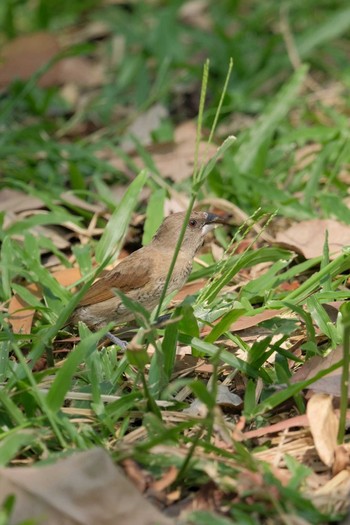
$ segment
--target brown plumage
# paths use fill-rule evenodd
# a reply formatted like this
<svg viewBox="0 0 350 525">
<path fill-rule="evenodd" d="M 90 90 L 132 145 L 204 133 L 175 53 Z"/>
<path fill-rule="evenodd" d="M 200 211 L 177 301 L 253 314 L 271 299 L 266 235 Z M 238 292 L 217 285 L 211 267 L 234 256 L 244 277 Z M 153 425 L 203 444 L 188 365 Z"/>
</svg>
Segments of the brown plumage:
<svg viewBox="0 0 350 525">
<path fill-rule="evenodd" d="M 134 252 L 124 259 L 114 268 L 93 284 L 81 301 L 71 318 L 72 323 L 83 321 L 92 329 L 98 329 L 110 322 L 121 324 L 133 320 L 133 314 L 123 304 L 119 297 L 114 293 L 114 289 L 118 289 L 132 299 L 140 302 L 149 312 L 158 304 L 185 216 L 182 212 L 168 216 L 162 223 L 150 244 Z M 167 291 L 169 293 L 180 289 L 185 283 L 192 269 L 193 258 L 203 243 L 205 234 L 217 224 L 224 224 L 225 220 L 216 215 L 205 212 L 192 212 L 186 230 Z"/>
</svg>

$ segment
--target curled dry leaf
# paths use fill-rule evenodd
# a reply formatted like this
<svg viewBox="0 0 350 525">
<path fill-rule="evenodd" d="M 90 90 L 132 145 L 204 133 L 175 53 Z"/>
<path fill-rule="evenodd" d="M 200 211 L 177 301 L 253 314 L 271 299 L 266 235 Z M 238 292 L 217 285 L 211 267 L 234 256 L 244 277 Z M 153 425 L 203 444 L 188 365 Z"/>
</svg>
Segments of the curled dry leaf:
<svg viewBox="0 0 350 525">
<path fill-rule="evenodd" d="M 350 453 L 349 446 L 348 444 L 346 445 L 340 445 L 336 447 L 335 452 L 334 462 L 333 464 L 332 473 L 334 476 L 336 475 L 343 470 L 347 469 L 349 467 L 350 463 Z"/>
<path fill-rule="evenodd" d="M 39 523 L 45 522 L 51 525 L 75 525 L 79 524 L 90 525 L 114 525 L 119 522 L 125 525 L 152 525 L 156 523 L 160 525 L 171 525 L 173 521 L 165 517 L 142 496 L 135 487 L 113 463 L 111 459 L 104 450 L 97 448 L 81 453 L 76 453 L 69 457 L 47 466 L 40 467 L 0 468 L 0 504 L 10 495 L 15 495 L 16 499 L 10 523 L 15 524 L 29 519 Z"/>
<path fill-rule="evenodd" d="M 324 394 L 315 394 L 310 399 L 307 406 L 307 414 L 311 431 L 316 449 L 319 456 L 323 463 L 329 467 L 333 467 L 336 447 L 337 449 L 337 436 L 339 423 L 339 419 L 334 410 L 331 396 Z"/>
<path fill-rule="evenodd" d="M 227 385 L 219 384 L 217 388 L 217 394 L 216 401 L 218 405 L 227 410 L 237 410 L 243 407 L 243 400 L 236 394 L 230 391 Z"/>
<path fill-rule="evenodd" d="M 328 230 L 328 240 L 330 256 L 333 258 L 340 254 L 343 247 L 350 244 L 350 226 L 331 219 L 326 220 L 314 219 L 315 220 L 303 221 L 295 224 L 288 229 L 277 234 L 276 239 L 278 245 L 292 250 L 308 259 L 322 255 L 327 232 Z"/>
</svg>

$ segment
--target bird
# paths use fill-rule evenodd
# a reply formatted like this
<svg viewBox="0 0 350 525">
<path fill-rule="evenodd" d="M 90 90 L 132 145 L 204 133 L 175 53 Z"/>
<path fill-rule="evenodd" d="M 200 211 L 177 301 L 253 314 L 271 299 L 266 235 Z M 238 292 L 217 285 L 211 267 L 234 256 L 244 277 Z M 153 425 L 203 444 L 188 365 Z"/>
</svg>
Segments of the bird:
<svg viewBox="0 0 350 525">
<path fill-rule="evenodd" d="M 134 319 L 133 312 L 126 307 L 115 291 L 119 290 L 130 299 L 137 301 L 148 311 L 152 311 L 159 303 L 180 233 L 186 216 L 186 212 L 179 212 L 170 215 L 165 218 L 149 244 L 135 251 L 122 260 L 115 268 L 105 273 L 100 279 L 93 283 L 76 308 L 71 317 L 71 323 L 76 324 L 80 321 L 84 322 L 94 332 L 112 322 L 118 325 L 130 322 Z M 193 258 L 204 242 L 205 235 L 218 224 L 226 224 L 226 218 L 209 212 L 201 211 L 192 211 L 189 217 L 183 239 L 167 289 L 167 294 L 181 289 L 192 271 Z M 109 332 L 107 335 L 112 342 L 124 348 L 126 343 Z"/>
</svg>

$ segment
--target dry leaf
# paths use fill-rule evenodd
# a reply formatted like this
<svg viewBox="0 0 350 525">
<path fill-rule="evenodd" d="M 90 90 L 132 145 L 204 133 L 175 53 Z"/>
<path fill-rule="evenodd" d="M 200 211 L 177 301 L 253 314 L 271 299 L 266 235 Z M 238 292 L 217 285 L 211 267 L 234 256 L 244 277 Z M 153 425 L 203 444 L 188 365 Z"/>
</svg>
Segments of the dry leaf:
<svg viewBox="0 0 350 525">
<path fill-rule="evenodd" d="M 152 144 L 152 132 L 156 130 L 160 125 L 162 120 L 168 116 L 168 111 L 162 104 L 155 104 L 146 111 L 138 116 L 125 133 L 126 136 L 131 135 L 137 138 L 140 143 L 145 146 L 148 146 Z M 126 139 L 122 144 L 123 149 L 128 152 L 134 150 L 135 146 L 134 142 L 130 139 Z"/>
<path fill-rule="evenodd" d="M 8 211 L 14 213 L 18 213 L 24 211 L 41 209 L 46 207 L 44 203 L 38 198 L 20 191 L 15 190 L 6 188 L 0 191 L 0 211 Z"/>
<path fill-rule="evenodd" d="M 102 213 L 107 210 L 104 205 L 100 203 L 96 203 L 94 204 L 86 201 L 77 196 L 71 191 L 67 191 L 61 194 L 61 199 L 65 202 L 71 205 L 93 213 Z"/>
<path fill-rule="evenodd" d="M 227 386 L 222 384 L 217 384 L 217 392 L 216 401 L 217 405 L 224 409 L 232 411 L 236 411 L 243 407 L 243 402 L 241 398 L 237 395 L 231 392 Z M 185 413 L 190 415 L 204 417 L 207 413 L 207 407 L 200 399 L 196 398 L 191 402 L 189 407 L 183 410 Z"/>
<path fill-rule="evenodd" d="M 218 384 L 217 391 L 216 403 L 220 406 L 225 409 L 234 409 L 236 410 L 243 407 L 243 402 L 241 398 L 237 394 L 233 393 L 229 390 L 228 386 L 222 384 Z"/>
<path fill-rule="evenodd" d="M 294 427 L 308 427 L 309 423 L 306 415 L 297 416 L 280 421 L 274 424 L 241 433 L 244 440 L 248 439 L 252 439 L 266 436 L 269 434 L 277 433 Z"/>
<path fill-rule="evenodd" d="M 307 144 L 297 149 L 295 153 L 295 160 L 293 168 L 295 172 L 301 171 L 303 169 L 313 162 L 318 154 L 322 148 L 321 144 L 314 143 L 312 144 Z"/>
<path fill-rule="evenodd" d="M 176 182 L 180 182 L 191 176 L 193 171 L 197 128 L 193 121 L 188 121 L 179 125 L 175 131 L 175 144 L 169 151 L 165 150 L 161 151 L 161 148 L 153 153 L 152 157 L 162 175 L 171 179 Z M 204 141 L 201 141 L 199 145 L 199 163 L 209 160 L 217 151 L 217 147 L 213 144 L 209 145 Z"/>
<path fill-rule="evenodd" d="M 307 406 L 307 412 L 310 428 L 318 455 L 325 465 L 332 467 L 334 460 L 335 449 L 337 448 L 337 436 L 339 423 L 339 419 L 334 410 L 331 396 L 324 394 L 315 394 L 310 399 Z"/>
<path fill-rule="evenodd" d="M 277 310 L 266 310 L 258 314 L 250 316 L 242 316 L 230 326 L 229 331 L 235 332 L 245 330 L 256 326 L 263 321 L 268 320 L 281 315 L 282 311 L 278 312 Z M 201 332 L 201 334 L 203 337 L 207 335 L 211 332 L 212 328 L 208 326 L 204 326 Z M 218 319 L 212 324 L 216 324 L 220 322 L 220 319 Z"/>
<path fill-rule="evenodd" d="M 212 29 L 213 23 L 209 13 L 207 0 L 191 0 L 184 3 L 179 10 L 179 15 L 182 22 L 189 25 L 206 31 Z"/>
<path fill-rule="evenodd" d="M 0 86 L 5 87 L 16 79 L 26 80 L 40 68 L 46 64 L 59 53 L 60 49 L 59 43 L 56 37 L 48 33 L 42 32 L 18 37 L 3 46 L 0 57 Z M 57 84 L 60 72 L 60 64 L 56 63 L 43 75 L 40 78 L 38 82 L 40 86 L 45 87 Z"/>
<path fill-rule="evenodd" d="M 178 468 L 173 465 L 168 468 L 162 475 L 159 479 L 154 481 L 150 484 L 150 488 L 154 491 L 159 492 L 161 492 L 168 488 L 176 479 L 179 471 Z"/>
<path fill-rule="evenodd" d="M 6 468 L 0 469 L 0 497 L 2 503 L 10 494 L 15 495 L 16 500 L 9 524 L 13 524 L 32 519 L 39 523 L 48 523 L 52 525 L 114 525 L 118 523 L 125 525 L 152 525 L 156 523 L 160 525 L 171 525 L 173 521 L 165 517 L 145 499 L 125 476 L 113 463 L 108 454 L 104 450 L 96 448 L 85 452 L 74 454 L 51 465 L 40 467 L 34 467 Z"/>
<path fill-rule="evenodd" d="M 182 301 L 189 295 L 195 294 L 196 293 L 203 288 L 206 283 L 206 281 L 202 279 L 185 284 L 183 288 L 177 293 L 172 301 L 172 303 L 178 303 Z"/>
<path fill-rule="evenodd" d="M 335 450 L 334 461 L 332 470 L 332 474 L 335 476 L 336 475 L 343 470 L 347 469 L 349 467 L 350 463 L 349 446 L 342 445 L 338 445 Z"/>
<path fill-rule="evenodd" d="M 129 458 L 123 460 L 121 464 L 125 473 L 130 481 L 135 485 L 139 492 L 144 493 L 146 489 L 149 482 L 148 477 L 150 476 L 133 460 Z"/>
<path fill-rule="evenodd" d="M 57 84 L 73 84 L 81 87 L 82 88 L 93 88 L 101 86 L 104 82 L 106 70 L 103 64 L 96 62 L 85 57 L 79 56 L 81 57 L 72 57 L 64 59 L 59 62 L 59 74 L 57 80 Z"/>
<path fill-rule="evenodd" d="M 50 33 L 42 32 L 38 32 L 16 38 L 3 46 L 0 56 L 0 87 L 7 87 L 13 80 L 18 79 L 26 80 L 41 68 L 47 65 L 61 50 L 61 46 L 58 38 Z M 62 84 L 71 83 L 84 87 L 94 87 L 102 84 L 105 76 L 104 66 L 94 62 L 85 57 L 69 57 L 61 60 L 53 64 L 38 80 L 38 84 L 43 87 L 53 86 Z"/>
<path fill-rule="evenodd" d="M 179 125 L 176 129 L 174 135 L 174 143 L 168 144 L 158 144 L 149 148 L 150 153 L 156 166 L 160 173 L 165 178 L 169 178 L 176 182 L 180 182 L 190 177 L 193 173 L 195 152 L 196 136 L 197 130 L 194 121 L 188 121 Z M 217 147 L 212 144 L 208 145 L 205 141 L 201 141 L 199 147 L 199 164 L 210 159 L 217 152 Z M 126 167 L 122 159 L 118 157 L 113 157 L 111 152 L 102 151 L 99 156 L 109 161 L 112 166 L 121 171 L 127 171 Z M 137 167 L 141 169 L 145 167 L 142 159 L 135 155 L 133 160 Z"/>
<path fill-rule="evenodd" d="M 316 356 L 312 357 L 295 372 L 291 379 L 292 384 L 293 383 L 306 380 L 313 378 L 317 373 L 330 367 L 340 361 L 343 357 L 343 346 L 338 346 L 335 350 L 331 351 L 326 357 Z M 324 393 L 336 397 L 340 397 L 342 369 L 340 368 L 328 374 L 324 377 L 311 384 L 308 388 L 314 392 Z M 350 394 L 350 384 L 349 386 L 349 396 Z"/>
<path fill-rule="evenodd" d="M 322 255 L 326 236 L 326 231 L 328 231 L 328 235 L 329 251 L 332 259 L 340 254 L 344 246 L 350 245 L 350 226 L 344 224 L 335 220 L 330 219 L 326 220 L 314 219 L 315 220 L 303 221 L 295 224 L 284 232 L 279 232 L 276 237 L 277 244 L 288 249 L 292 250 L 308 259 Z"/>
</svg>

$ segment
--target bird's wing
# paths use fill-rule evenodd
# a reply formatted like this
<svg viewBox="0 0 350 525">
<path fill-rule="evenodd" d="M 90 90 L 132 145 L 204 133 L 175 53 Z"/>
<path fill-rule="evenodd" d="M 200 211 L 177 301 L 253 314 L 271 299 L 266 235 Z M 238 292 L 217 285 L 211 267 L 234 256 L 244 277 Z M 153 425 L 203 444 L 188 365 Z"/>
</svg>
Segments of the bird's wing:
<svg viewBox="0 0 350 525">
<path fill-rule="evenodd" d="M 142 265 L 134 265 L 130 255 L 118 264 L 116 268 L 110 271 L 100 279 L 94 283 L 85 295 L 79 304 L 79 306 L 86 306 L 104 301 L 109 299 L 115 297 L 114 288 L 121 290 L 124 293 L 137 289 L 144 286 L 149 281 L 151 272 L 151 264 L 150 260 L 144 260 Z"/>
</svg>

